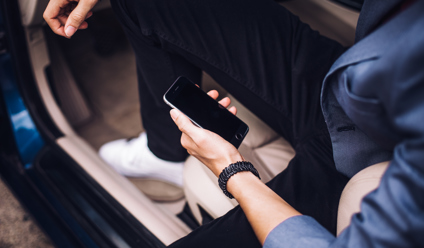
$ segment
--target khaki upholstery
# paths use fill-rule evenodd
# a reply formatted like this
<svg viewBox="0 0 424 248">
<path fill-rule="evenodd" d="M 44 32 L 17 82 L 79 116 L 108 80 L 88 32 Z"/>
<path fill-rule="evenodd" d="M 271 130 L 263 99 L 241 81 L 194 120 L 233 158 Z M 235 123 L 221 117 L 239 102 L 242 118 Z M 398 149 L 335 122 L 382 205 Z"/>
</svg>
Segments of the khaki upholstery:
<svg viewBox="0 0 424 248">
<path fill-rule="evenodd" d="M 232 105 L 236 106 L 238 110 L 237 116 L 249 126 L 249 132 L 239 149 L 244 158 L 254 164 L 261 176 L 263 182 L 267 182 L 286 168 L 290 160 L 294 157 L 295 153 L 290 144 L 262 121 L 248 110 L 240 103 L 230 96 L 232 100 Z"/>
<path fill-rule="evenodd" d="M 339 204 L 337 226 L 337 236 L 349 225 L 351 221 L 351 217 L 356 213 L 360 212 L 360 204 L 364 196 L 374 190 L 379 186 L 381 179 L 389 164 L 387 160 L 386 162 L 379 163 L 368 167 L 364 169 L 359 172 L 349 180 L 342 193 Z"/>
</svg>

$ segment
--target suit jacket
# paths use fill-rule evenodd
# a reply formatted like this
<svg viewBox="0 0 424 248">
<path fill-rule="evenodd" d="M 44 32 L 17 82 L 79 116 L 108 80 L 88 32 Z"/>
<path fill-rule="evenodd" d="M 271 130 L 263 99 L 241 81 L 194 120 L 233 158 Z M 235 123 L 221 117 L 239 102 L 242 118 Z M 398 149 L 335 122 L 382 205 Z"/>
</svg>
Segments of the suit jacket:
<svg viewBox="0 0 424 248">
<path fill-rule="evenodd" d="M 336 238 L 329 233 L 310 217 L 304 216 L 293 217 L 283 222 L 268 235 L 264 247 L 424 247 L 424 0 L 419 0 L 407 9 L 382 25 L 380 20 L 402 0 L 365 1 L 358 23 L 356 44 L 344 53 L 334 64 L 324 80 L 321 95 L 321 104 L 323 112 L 332 141 L 334 158 L 338 170 L 348 176 L 352 176 L 365 167 L 383 161 L 392 160 L 382 179 L 380 186 L 364 198 L 361 204 L 361 212 L 353 216 L 351 225 Z"/>
</svg>

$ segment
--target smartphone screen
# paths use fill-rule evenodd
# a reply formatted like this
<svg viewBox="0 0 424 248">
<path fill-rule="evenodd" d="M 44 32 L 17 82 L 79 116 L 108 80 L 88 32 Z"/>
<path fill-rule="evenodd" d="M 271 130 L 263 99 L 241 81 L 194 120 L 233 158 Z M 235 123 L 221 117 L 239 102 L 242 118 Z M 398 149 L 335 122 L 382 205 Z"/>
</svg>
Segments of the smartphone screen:
<svg viewBox="0 0 424 248">
<path fill-rule="evenodd" d="M 165 102 L 172 107 L 178 109 L 192 120 L 192 122 L 201 127 L 217 134 L 238 148 L 248 131 L 248 127 L 246 124 L 209 96 L 194 84 L 186 78 L 180 76 L 165 94 L 164 97 Z"/>
</svg>

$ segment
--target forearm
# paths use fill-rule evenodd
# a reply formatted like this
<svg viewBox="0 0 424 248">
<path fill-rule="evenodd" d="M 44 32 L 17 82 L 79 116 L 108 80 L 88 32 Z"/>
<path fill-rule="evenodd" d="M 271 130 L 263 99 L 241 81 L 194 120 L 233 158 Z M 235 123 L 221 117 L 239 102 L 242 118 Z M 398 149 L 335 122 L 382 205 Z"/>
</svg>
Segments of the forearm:
<svg viewBox="0 0 424 248">
<path fill-rule="evenodd" d="M 263 244 L 268 234 L 280 223 L 289 218 L 300 214 L 258 179 L 255 175 L 250 172 L 238 172 L 227 180 L 227 190 L 236 198 L 246 215 L 260 242 Z M 201 129 L 195 126 L 187 117 L 174 108 L 170 113 L 172 118 L 182 132 L 181 142 L 183 147 L 187 149 L 188 153 L 194 156 L 207 166 L 216 176 L 219 176 L 223 169 L 230 164 L 239 161 L 243 161 L 243 158 L 236 148 L 221 137 L 207 130 Z M 225 103 L 222 99 L 220 102 L 224 107 L 228 107 L 229 101 Z M 232 114 L 236 114 L 234 108 Z M 218 96 L 215 93 L 214 99 Z M 209 92 L 210 95 L 214 92 Z"/>
<path fill-rule="evenodd" d="M 247 217 L 259 240 L 263 244 L 268 234 L 280 223 L 289 218 L 301 214 L 292 207 L 250 172 L 240 172 L 229 178 L 227 185 L 227 190 L 233 195 L 240 205 Z"/>
</svg>

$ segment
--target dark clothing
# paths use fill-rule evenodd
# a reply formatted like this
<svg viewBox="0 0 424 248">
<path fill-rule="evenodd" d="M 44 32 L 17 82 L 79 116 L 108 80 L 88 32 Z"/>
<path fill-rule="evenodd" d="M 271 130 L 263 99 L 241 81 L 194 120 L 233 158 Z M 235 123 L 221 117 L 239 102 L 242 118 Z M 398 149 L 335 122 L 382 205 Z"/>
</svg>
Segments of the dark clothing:
<svg viewBox="0 0 424 248">
<path fill-rule="evenodd" d="M 169 116 L 169 108 L 162 99 L 164 93 L 179 75 L 184 75 L 197 84 L 201 84 L 201 70 L 205 71 L 248 108 L 296 147 L 300 140 L 325 127 L 319 104 L 319 93 L 323 78 L 333 63 L 345 49 L 337 43 L 321 36 L 277 3 L 269 0 L 193 1 L 144 0 L 140 1 L 123 0 L 112 1 L 114 9 L 122 23 L 135 51 L 139 80 L 143 124 L 149 138 L 149 147 L 155 155 L 165 160 L 183 161 L 187 156 L 179 141 L 181 134 Z"/>
<path fill-rule="evenodd" d="M 296 155 L 286 170 L 268 183 L 270 187 L 300 212 L 314 217 L 331 232 L 335 234 L 338 200 L 347 178 L 336 171 L 333 160 L 331 142 L 320 108 L 320 93 L 323 79 L 332 64 L 345 49 L 338 43 L 322 36 L 278 4 L 273 1 L 251 0 L 170 1 L 166 0 L 143 1 L 124 0 L 111 2 L 134 48 L 138 70 L 143 123 L 148 135 L 150 149 L 160 158 L 170 160 L 184 160 L 186 153 L 179 143 L 181 134 L 169 116 L 169 108 L 162 100 L 163 94 L 178 76 L 184 75 L 200 85 L 201 70 L 205 71 L 243 104 L 281 135 L 289 141 L 296 151 Z M 177 243 L 173 247 L 261 247 L 242 210 L 237 206 L 229 214 L 192 232 L 188 237 Z"/>
<path fill-rule="evenodd" d="M 322 106 L 332 139 L 334 155 L 336 145 L 345 154 L 349 152 L 349 147 L 365 147 L 360 143 L 354 142 L 361 132 L 352 132 L 349 139 L 341 139 L 330 126 L 331 114 L 338 104 L 345 112 L 344 116 L 340 115 L 338 119 L 352 120 L 356 127 L 368 137 L 367 145 L 373 143 L 380 149 L 373 154 L 358 152 L 355 156 L 351 156 L 350 167 L 357 171 L 368 161 L 360 161 L 366 156 L 379 162 L 390 159 L 391 162 L 377 189 L 366 196 L 361 203 L 361 212 L 353 216 L 351 224 L 338 238 L 330 242 L 335 247 L 380 247 L 384 246 L 407 247 L 420 247 L 424 246 L 424 186 L 424 44 L 424 1 L 418 0 L 408 8 L 380 26 L 341 56 L 334 64 L 324 80 L 322 96 Z M 337 170 L 345 172 L 338 164 L 335 156 Z M 334 142 L 338 138 L 338 145 Z"/>
<path fill-rule="evenodd" d="M 136 55 L 143 123 L 149 139 L 149 148 L 159 157 L 166 160 L 181 161 L 185 159 L 186 153 L 179 143 L 181 134 L 169 116 L 169 109 L 162 100 L 163 94 L 178 76 L 183 75 L 200 85 L 201 70 L 205 71 L 249 109 L 290 142 L 296 151 L 296 155 L 287 168 L 267 185 L 300 212 L 313 217 L 334 234 L 339 196 L 348 178 L 369 163 L 361 158 L 361 148 L 355 154 L 349 153 L 349 147 L 359 148 L 363 145 L 373 151 L 366 154 L 374 162 L 392 158 L 392 151 L 373 142 L 370 138 L 382 137 L 368 132 L 366 115 L 349 115 L 349 106 L 339 101 L 346 97 L 340 90 L 343 77 L 354 80 L 354 76 L 363 76 L 360 70 L 363 60 L 354 56 L 364 54 L 360 52 L 348 52 L 331 71 L 326 80 L 327 87 L 323 89 L 323 112 L 320 105 L 320 98 L 322 83 L 331 66 L 345 50 L 338 43 L 321 36 L 278 4 L 267 0 L 207 0 L 203 1 L 183 0 L 112 0 L 113 7 L 125 29 Z M 237 207 L 224 216 L 194 231 L 185 238 L 175 243 L 172 247 L 261 247 L 241 209 Z M 358 25 L 357 40 L 360 40 L 377 27 L 381 18 L 401 1 L 366 1 Z M 401 139 L 394 139 L 396 144 L 409 135 L 423 135 L 424 131 L 413 123 L 407 121 L 406 126 L 396 126 L 396 114 L 386 110 L 397 104 L 396 99 L 383 98 L 388 101 L 383 107 L 361 102 L 362 98 L 353 96 L 359 106 L 372 108 L 363 110 L 382 109 L 393 115 L 387 117 L 388 125 L 392 125 Z M 387 76 L 393 80 L 402 74 L 385 58 L 375 65 L 388 66 L 393 69 L 380 68 L 383 74 L 365 74 L 378 77 L 373 82 L 384 82 L 383 77 Z M 329 120 L 334 123 L 346 121 L 357 130 L 343 138 L 343 132 L 337 132 L 338 125 L 327 125 Z M 361 84 L 347 85 L 356 93 L 363 93 L 366 98 L 369 92 L 362 91 Z M 418 142 L 401 148 L 400 158 L 417 145 L 423 144 Z M 339 162 L 344 150 L 350 157 L 348 167 Z M 388 92 L 402 92 L 401 87 L 394 80 Z M 412 154 L 413 164 L 418 165 L 419 149 Z M 372 111 L 368 118 L 383 122 Z M 422 188 L 413 188 L 413 197 L 422 192 Z M 422 102 L 413 97 L 408 106 Z M 413 84 L 420 94 L 422 89 L 422 84 Z M 417 181 L 407 181 L 407 186 L 416 186 Z M 375 89 L 384 89 L 385 85 L 374 84 Z M 368 203 L 380 205 L 385 203 L 372 200 Z M 349 233 L 351 239 L 361 239 L 355 234 Z M 377 61 L 379 57 L 362 56 L 372 60 Z M 404 63 L 410 65 L 409 58 L 403 58 Z M 380 45 L 368 40 L 368 45 Z M 409 121 L 422 119 L 422 115 L 418 119 L 410 117 Z M 400 116 L 402 124 L 407 116 Z M 393 215 L 393 209 L 384 214 Z M 408 167 L 411 161 L 403 160 Z M 408 134 L 408 124 L 413 132 Z M 378 133 L 385 129 L 371 130 Z M 411 44 L 416 50 L 416 42 Z M 334 163 L 333 154 L 338 160 Z M 364 79 L 373 81 L 369 76 Z M 351 143 L 346 137 L 352 137 Z M 367 50 L 370 55 L 374 50 Z M 382 97 L 378 94 L 371 97 Z M 393 49 L 392 45 L 385 47 Z"/>
<path fill-rule="evenodd" d="M 378 188 L 365 196 L 361 203 L 361 212 L 353 215 L 350 225 L 336 238 L 321 227 L 311 218 L 304 216 L 296 216 L 279 224 L 267 237 L 264 248 L 291 247 L 332 247 L 424 247 L 424 241 L 424 182 L 424 69 L 424 1 L 403 1 L 401 5 L 388 13 L 389 19 L 384 18 L 382 24 L 347 51 L 335 62 L 324 80 L 321 103 L 323 112 L 332 141 L 334 158 L 338 171 L 347 175 L 353 175 L 368 164 L 391 160 Z M 348 125 L 355 128 L 338 132 L 339 127 Z M 386 4 L 380 0 L 379 5 Z"/>
</svg>

